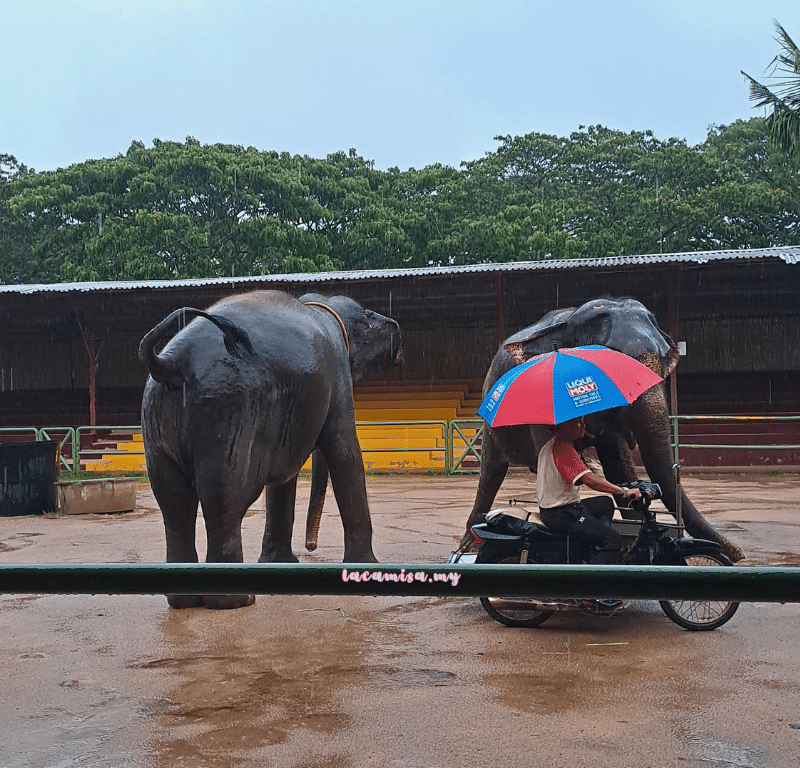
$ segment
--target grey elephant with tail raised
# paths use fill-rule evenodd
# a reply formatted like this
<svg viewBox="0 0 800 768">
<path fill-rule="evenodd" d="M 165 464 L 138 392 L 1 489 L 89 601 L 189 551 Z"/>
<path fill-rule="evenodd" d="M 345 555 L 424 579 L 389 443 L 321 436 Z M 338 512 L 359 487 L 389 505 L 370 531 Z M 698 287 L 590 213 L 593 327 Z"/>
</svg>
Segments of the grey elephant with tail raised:
<svg viewBox="0 0 800 768">
<path fill-rule="evenodd" d="M 199 501 L 202 507 L 207 536 L 206 562 L 242 562 L 243 556 L 241 525 L 245 513 L 266 487 L 266 521 L 259 562 L 297 562 L 291 546 L 297 477 L 312 451 L 325 461 L 344 528 L 344 562 L 375 562 L 363 462 L 356 432 L 353 398 L 353 373 L 401 362 L 401 335 L 396 321 L 363 308 L 349 297 L 308 294 L 298 300 L 278 291 L 257 291 L 221 300 L 205 311 L 189 308 L 174 311 L 146 335 L 140 345 L 140 357 L 150 372 L 142 401 L 142 430 L 148 475 L 165 524 L 167 562 L 198 562 L 194 535 Z M 172 607 L 238 608 L 254 603 L 253 595 L 167 595 Z M 178 322 L 192 320 L 176 335 Z M 155 348 L 169 338 L 160 353 Z"/>
<path fill-rule="evenodd" d="M 505 340 L 493 360 L 484 382 L 483 395 L 487 394 L 501 375 L 519 363 L 557 348 L 599 344 L 624 353 L 642 362 L 665 379 L 675 369 L 679 357 L 676 345 L 658 326 L 654 315 L 635 299 L 619 299 L 596 299 L 576 308 L 557 310 Z M 617 485 L 638 479 L 631 455 L 637 445 L 648 477 L 662 487 L 664 503 L 671 513 L 676 514 L 679 489 L 682 513 L 687 531 L 694 537 L 717 541 L 731 560 L 735 563 L 744 557 L 742 550 L 713 528 L 692 503 L 675 479 L 665 387 L 663 383 L 648 390 L 631 405 L 589 415 L 584 421 L 606 478 Z M 484 423 L 480 477 L 474 505 L 467 522 L 467 531 L 489 511 L 511 464 L 526 466 L 535 472 L 539 450 L 553 434 L 548 428 L 540 426 L 514 426 L 491 428 Z"/>
</svg>

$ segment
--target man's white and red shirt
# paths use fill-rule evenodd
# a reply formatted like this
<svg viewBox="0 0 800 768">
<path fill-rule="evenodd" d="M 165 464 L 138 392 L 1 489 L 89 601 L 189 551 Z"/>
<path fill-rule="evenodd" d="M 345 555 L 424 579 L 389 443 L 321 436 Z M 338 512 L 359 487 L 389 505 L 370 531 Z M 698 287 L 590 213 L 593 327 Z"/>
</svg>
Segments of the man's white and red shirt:
<svg viewBox="0 0 800 768">
<path fill-rule="evenodd" d="M 537 494 L 539 508 L 547 509 L 581 502 L 580 491 L 577 484 L 581 478 L 590 471 L 572 444 L 554 437 L 539 451 L 537 470 Z"/>
</svg>

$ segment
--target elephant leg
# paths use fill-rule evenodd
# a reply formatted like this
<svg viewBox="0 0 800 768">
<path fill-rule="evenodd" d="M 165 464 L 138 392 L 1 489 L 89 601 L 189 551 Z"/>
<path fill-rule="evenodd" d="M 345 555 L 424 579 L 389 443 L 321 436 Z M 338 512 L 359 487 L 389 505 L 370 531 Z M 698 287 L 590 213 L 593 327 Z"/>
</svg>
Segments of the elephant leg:
<svg viewBox="0 0 800 768">
<path fill-rule="evenodd" d="M 471 526 L 484 521 L 486 512 L 490 510 L 498 492 L 506 476 L 509 466 L 509 462 L 504 456 L 499 446 L 492 430 L 484 425 L 484 434 L 481 447 L 481 461 L 478 487 L 473 507 L 466 523 L 465 537 L 470 536 L 470 530 Z"/>
<path fill-rule="evenodd" d="M 617 485 L 637 481 L 638 477 L 633 462 L 630 449 L 627 442 L 619 433 L 611 431 L 604 431 L 595 437 L 594 446 L 603 469 L 606 479 Z M 622 516 L 626 519 L 640 519 L 641 515 L 630 509 L 622 508 Z M 621 502 L 621 498 L 617 498 L 617 503 Z"/>
<path fill-rule="evenodd" d="M 366 490 L 366 481 L 362 455 L 353 423 L 352 425 L 341 425 L 334 429 L 326 429 L 326 435 L 319 443 L 329 470 L 331 484 L 340 514 L 344 531 L 344 553 L 343 562 L 378 562 L 372 547 L 372 526 Z"/>
<path fill-rule="evenodd" d="M 148 455 L 147 462 L 148 474 L 152 490 L 162 513 L 166 539 L 166 559 L 168 563 L 197 563 L 198 559 L 195 543 L 195 533 L 198 505 L 198 497 L 195 489 L 184 474 L 166 454 L 160 452 L 155 456 Z M 173 608 L 184 608 L 203 606 L 203 597 L 199 595 L 187 595 L 167 594 L 168 604 Z"/>
<path fill-rule="evenodd" d="M 306 527 L 306 547 L 307 551 L 313 551 L 317 548 L 319 531 L 329 476 L 327 463 L 321 450 L 315 449 L 312 454 L 312 462 L 311 485 Z"/>
<path fill-rule="evenodd" d="M 258 562 L 298 562 L 298 558 L 292 553 L 292 532 L 294 523 L 297 476 L 285 483 L 267 486 L 266 501 L 266 515 L 265 530 L 262 542 L 262 550 Z"/>
<path fill-rule="evenodd" d="M 205 524 L 207 539 L 206 563 L 243 563 L 243 552 L 241 530 L 242 519 L 247 510 L 257 497 L 258 493 L 246 493 L 244 487 L 238 488 L 233 492 L 216 482 L 208 482 L 199 492 Z M 203 603 L 206 607 L 214 609 L 234 609 L 252 605 L 256 598 L 252 595 L 220 594 L 203 595 Z"/>
<path fill-rule="evenodd" d="M 678 498 L 669 428 L 669 421 L 663 384 L 644 393 L 631 409 L 632 421 L 643 462 L 651 481 L 658 483 L 662 489 L 663 502 L 672 514 L 676 514 Z M 681 510 L 685 528 L 693 537 L 716 541 L 722 547 L 723 551 L 732 562 L 737 562 L 746 556 L 740 548 L 717 531 L 699 512 L 681 488 Z"/>
</svg>

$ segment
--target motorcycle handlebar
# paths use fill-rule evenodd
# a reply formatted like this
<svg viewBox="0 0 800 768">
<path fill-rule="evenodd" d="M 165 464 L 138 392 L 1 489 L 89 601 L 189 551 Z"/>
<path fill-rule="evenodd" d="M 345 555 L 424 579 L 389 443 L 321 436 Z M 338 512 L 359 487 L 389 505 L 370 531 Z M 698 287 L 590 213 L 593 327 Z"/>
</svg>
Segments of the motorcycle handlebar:
<svg viewBox="0 0 800 768">
<path fill-rule="evenodd" d="M 660 485 L 643 481 L 636 481 L 634 482 L 621 485 L 622 488 L 630 488 L 637 487 L 641 492 L 641 499 L 630 499 L 630 508 L 637 510 L 644 513 L 649 509 L 651 501 L 662 497 Z"/>
<path fill-rule="evenodd" d="M 641 481 L 635 481 L 629 483 L 621 484 L 620 487 L 624 488 L 638 488 L 643 496 L 647 496 L 649 500 L 660 499 L 662 496 L 661 487 L 656 483 Z"/>
</svg>

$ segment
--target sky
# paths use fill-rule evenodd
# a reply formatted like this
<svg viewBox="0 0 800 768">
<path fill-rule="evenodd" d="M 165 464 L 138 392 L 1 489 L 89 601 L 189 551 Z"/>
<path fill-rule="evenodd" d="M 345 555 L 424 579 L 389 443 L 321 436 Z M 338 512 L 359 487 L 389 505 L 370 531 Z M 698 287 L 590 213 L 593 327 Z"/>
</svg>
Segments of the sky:
<svg viewBox="0 0 800 768">
<path fill-rule="evenodd" d="M 709 127 L 765 114 L 753 108 L 741 70 L 762 79 L 778 51 L 773 20 L 779 21 L 796 40 L 800 37 L 799 0 L 604 0 L 262 0 L 6 0 L 2 11 L 0 150 L 39 172 L 125 153 L 132 142 L 183 141 L 190 135 L 203 144 L 225 143 L 321 158 L 351 148 L 378 168 L 420 169 L 435 162 L 456 167 L 497 149 L 496 136 L 537 132 L 567 137 L 581 126 L 600 125 L 622 131 L 652 130 L 658 139 L 679 138 L 694 146 L 705 140 Z"/>
</svg>

